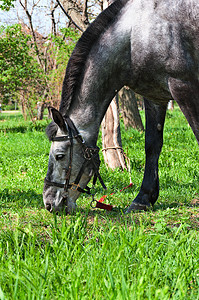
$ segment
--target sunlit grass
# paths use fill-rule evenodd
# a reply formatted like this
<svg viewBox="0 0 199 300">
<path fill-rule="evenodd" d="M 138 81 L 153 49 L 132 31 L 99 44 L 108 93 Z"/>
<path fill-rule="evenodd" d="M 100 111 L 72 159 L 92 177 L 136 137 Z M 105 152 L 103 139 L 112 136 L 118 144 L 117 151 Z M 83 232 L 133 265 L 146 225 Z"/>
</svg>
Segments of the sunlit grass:
<svg viewBox="0 0 199 300">
<path fill-rule="evenodd" d="M 108 188 L 106 202 L 118 207 L 112 213 L 90 209 L 90 198 L 82 195 L 78 200 L 79 211 L 73 216 L 56 216 L 43 209 L 42 192 L 43 182 L 47 169 L 49 149 L 50 145 L 44 133 L 47 120 L 38 123 L 35 128 L 19 116 L 0 116 L 0 213 L 0 299 L 189 299 L 199 299 L 199 239 L 198 232 L 199 220 L 198 197 L 199 168 L 197 143 L 182 114 L 177 109 L 167 114 L 164 137 L 165 141 L 159 163 L 160 187 L 160 196 L 153 211 L 124 215 L 123 210 L 133 199 L 139 190 L 142 180 L 144 168 L 144 132 L 139 132 L 132 129 L 126 130 L 122 127 L 123 148 L 131 160 L 131 172 L 133 187 L 120 193 L 120 189 L 129 184 L 130 177 L 127 171 L 110 171 L 104 166 L 102 154 L 101 174 Z M 105 193 L 98 182 L 96 189 L 96 200 Z"/>
</svg>

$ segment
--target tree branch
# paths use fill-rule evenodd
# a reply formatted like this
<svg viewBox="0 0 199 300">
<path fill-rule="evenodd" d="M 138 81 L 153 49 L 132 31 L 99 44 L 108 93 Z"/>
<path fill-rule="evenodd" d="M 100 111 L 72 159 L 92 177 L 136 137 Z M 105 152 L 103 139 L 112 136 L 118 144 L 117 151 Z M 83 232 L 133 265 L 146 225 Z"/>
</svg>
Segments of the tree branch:
<svg viewBox="0 0 199 300">
<path fill-rule="evenodd" d="M 88 25 L 89 24 L 87 10 L 87 4 L 88 0 L 84 0 L 83 7 L 82 21 L 86 24 Z"/>
<path fill-rule="evenodd" d="M 84 32 L 84 30 L 75 23 L 71 17 L 66 11 L 63 7 L 59 0 L 57 0 L 57 2 L 64 13 L 70 21 L 71 22 L 82 32 Z"/>
<path fill-rule="evenodd" d="M 52 34 L 54 34 L 56 37 L 56 24 L 54 14 L 55 10 L 58 6 L 58 3 L 56 3 L 54 7 L 50 6 L 52 7 L 51 10 L 51 16 L 52 26 L 52 30 L 51 28 Z M 51 2 L 51 6 L 53 3 L 54 2 Z"/>
</svg>

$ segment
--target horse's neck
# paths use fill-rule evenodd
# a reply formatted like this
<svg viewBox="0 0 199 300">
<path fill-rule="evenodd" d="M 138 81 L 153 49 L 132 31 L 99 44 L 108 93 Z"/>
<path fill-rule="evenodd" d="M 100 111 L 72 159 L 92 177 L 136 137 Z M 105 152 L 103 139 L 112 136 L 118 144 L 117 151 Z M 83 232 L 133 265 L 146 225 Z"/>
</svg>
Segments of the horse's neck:
<svg viewBox="0 0 199 300">
<path fill-rule="evenodd" d="M 79 87 L 77 90 L 69 111 L 69 115 L 73 120 L 86 139 L 97 140 L 98 133 L 100 124 L 110 102 L 123 85 L 127 84 L 126 80 L 130 75 L 130 60 L 129 62 L 130 52 L 129 37 L 125 34 L 119 35 L 113 24 L 92 48 L 86 62 L 84 71 L 81 78 Z"/>
</svg>

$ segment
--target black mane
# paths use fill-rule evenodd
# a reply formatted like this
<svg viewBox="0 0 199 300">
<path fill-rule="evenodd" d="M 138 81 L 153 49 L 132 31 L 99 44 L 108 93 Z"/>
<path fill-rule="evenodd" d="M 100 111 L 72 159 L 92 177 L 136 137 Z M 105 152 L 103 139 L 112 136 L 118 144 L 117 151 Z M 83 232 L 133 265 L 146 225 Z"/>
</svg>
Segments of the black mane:
<svg viewBox="0 0 199 300">
<path fill-rule="evenodd" d="M 80 77 L 84 69 L 85 62 L 89 54 L 92 47 L 99 38 L 100 36 L 105 30 L 115 19 L 118 13 L 122 8 L 128 0 L 117 0 L 112 4 L 98 16 L 95 20 L 87 29 L 83 34 L 79 40 L 72 54 L 67 66 L 62 90 L 62 97 L 59 110 L 63 115 L 66 114 L 69 108 L 72 101 L 75 90 L 79 82 Z"/>
</svg>

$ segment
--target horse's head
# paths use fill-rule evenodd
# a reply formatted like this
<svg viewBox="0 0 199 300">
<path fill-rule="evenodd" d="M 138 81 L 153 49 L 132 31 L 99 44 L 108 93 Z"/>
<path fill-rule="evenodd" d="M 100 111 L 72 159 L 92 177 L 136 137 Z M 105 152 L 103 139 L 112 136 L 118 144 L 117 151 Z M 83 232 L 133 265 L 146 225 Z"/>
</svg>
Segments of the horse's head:
<svg viewBox="0 0 199 300">
<path fill-rule="evenodd" d="M 53 121 L 48 127 L 46 131 L 49 138 L 52 143 L 49 156 L 49 161 L 47 174 L 44 181 L 43 198 L 46 209 L 50 211 L 59 211 L 64 209 L 69 213 L 76 209 L 76 200 L 81 192 L 90 192 L 87 185 L 93 175 L 99 176 L 98 170 L 100 162 L 98 153 L 99 149 L 95 146 L 88 146 L 79 133 L 71 119 L 66 116 L 62 116 L 60 112 L 53 108 L 48 108 Z"/>
</svg>

